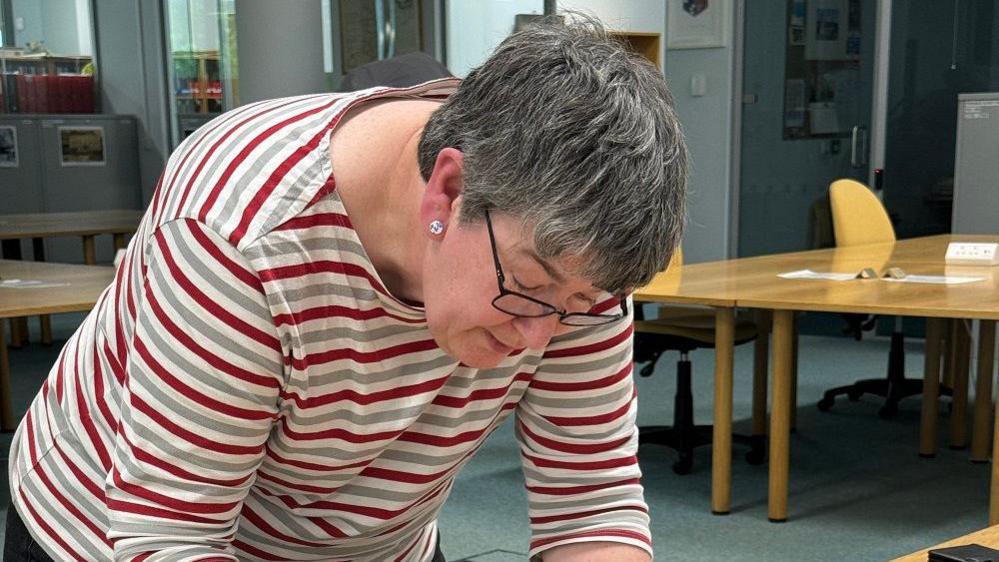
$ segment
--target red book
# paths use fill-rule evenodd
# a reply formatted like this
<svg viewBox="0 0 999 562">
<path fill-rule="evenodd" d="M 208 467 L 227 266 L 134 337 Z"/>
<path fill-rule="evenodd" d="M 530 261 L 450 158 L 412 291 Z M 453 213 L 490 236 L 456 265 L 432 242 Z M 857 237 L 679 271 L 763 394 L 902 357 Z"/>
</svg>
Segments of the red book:
<svg viewBox="0 0 999 562">
<path fill-rule="evenodd" d="M 52 78 L 55 82 L 56 90 L 55 103 L 55 107 L 49 110 L 60 113 L 73 113 L 73 102 L 70 90 L 71 81 L 72 76 L 53 76 Z M 53 99 L 50 95 L 49 99 Z M 50 88 L 53 85 L 49 84 Z"/>
<path fill-rule="evenodd" d="M 80 98 L 80 113 L 95 113 L 95 103 L 94 80 L 93 76 L 81 76 L 77 82 L 78 90 Z"/>
<path fill-rule="evenodd" d="M 34 86 L 34 107 L 33 111 L 37 113 L 50 113 L 49 96 L 48 90 L 49 88 L 49 76 L 45 75 L 38 75 L 33 78 Z"/>
<path fill-rule="evenodd" d="M 17 85 L 18 105 L 20 113 L 32 113 L 34 105 L 32 100 L 33 92 L 31 79 L 31 75 L 17 74 Z"/>
</svg>

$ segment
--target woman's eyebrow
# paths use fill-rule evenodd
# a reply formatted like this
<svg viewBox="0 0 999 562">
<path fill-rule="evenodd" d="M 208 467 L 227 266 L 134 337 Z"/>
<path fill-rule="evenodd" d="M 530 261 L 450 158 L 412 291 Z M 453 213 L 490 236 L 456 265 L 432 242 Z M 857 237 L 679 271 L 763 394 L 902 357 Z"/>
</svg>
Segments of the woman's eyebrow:
<svg viewBox="0 0 999 562">
<path fill-rule="evenodd" d="M 565 283 L 566 279 L 564 275 L 559 272 L 552 264 L 540 257 L 537 253 L 530 249 L 524 248 L 520 248 L 518 252 L 530 258 L 540 265 L 551 278 L 557 283 Z"/>
</svg>

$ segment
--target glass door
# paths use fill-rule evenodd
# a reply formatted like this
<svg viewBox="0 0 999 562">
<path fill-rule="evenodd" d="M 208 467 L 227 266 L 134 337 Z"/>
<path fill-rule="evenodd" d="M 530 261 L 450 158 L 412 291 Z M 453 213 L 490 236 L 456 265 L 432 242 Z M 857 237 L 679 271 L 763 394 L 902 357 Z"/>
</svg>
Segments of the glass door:
<svg viewBox="0 0 999 562">
<path fill-rule="evenodd" d="M 167 4 L 167 32 L 170 63 L 168 67 L 172 89 L 170 98 L 173 117 L 173 137 L 175 146 L 200 126 L 224 111 L 239 105 L 236 51 L 235 0 L 169 0 Z"/>
<path fill-rule="evenodd" d="M 821 208 L 830 182 L 840 178 L 853 178 L 866 183 L 869 176 L 869 141 L 875 62 L 876 0 L 784 0 L 765 2 L 745 2 L 742 119 L 740 149 L 738 232 L 738 256 L 748 256 L 800 250 L 832 244 L 830 224 L 822 224 Z"/>
</svg>

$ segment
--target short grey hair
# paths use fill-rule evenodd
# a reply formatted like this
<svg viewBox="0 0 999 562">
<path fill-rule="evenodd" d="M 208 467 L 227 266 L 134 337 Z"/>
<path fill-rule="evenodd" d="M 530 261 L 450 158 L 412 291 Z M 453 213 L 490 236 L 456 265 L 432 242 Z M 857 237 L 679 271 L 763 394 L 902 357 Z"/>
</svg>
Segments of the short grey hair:
<svg viewBox="0 0 999 562">
<path fill-rule="evenodd" d="M 485 211 L 504 212 L 520 219 L 525 228 L 532 230 L 537 253 L 544 259 L 579 258 L 580 270 L 573 271 L 603 289 L 617 294 L 646 284 L 667 265 L 683 234 L 688 152 L 664 76 L 656 67 L 609 36 L 597 19 L 574 12 L 571 24 L 549 20 L 509 36 L 480 67 L 472 70 L 450 98 L 433 113 L 421 136 L 418 158 L 422 177 L 429 181 L 439 152 L 449 146 L 463 151 L 463 200 L 460 213 L 462 225 L 483 219 Z"/>
</svg>

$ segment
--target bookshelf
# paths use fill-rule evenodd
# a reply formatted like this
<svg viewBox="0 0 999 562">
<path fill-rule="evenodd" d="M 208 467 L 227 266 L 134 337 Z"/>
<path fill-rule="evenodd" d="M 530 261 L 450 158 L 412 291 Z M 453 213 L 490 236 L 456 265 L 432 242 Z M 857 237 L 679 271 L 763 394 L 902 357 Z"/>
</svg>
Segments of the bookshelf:
<svg viewBox="0 0 999 562">
<path fill-rule="evenodd" d="M 173 53 L 174 69 L 175 96 L 178 114 L 215 114 L 223 112 L 223 90 L 218 51 L 186 51 Z"/>
</svg>

